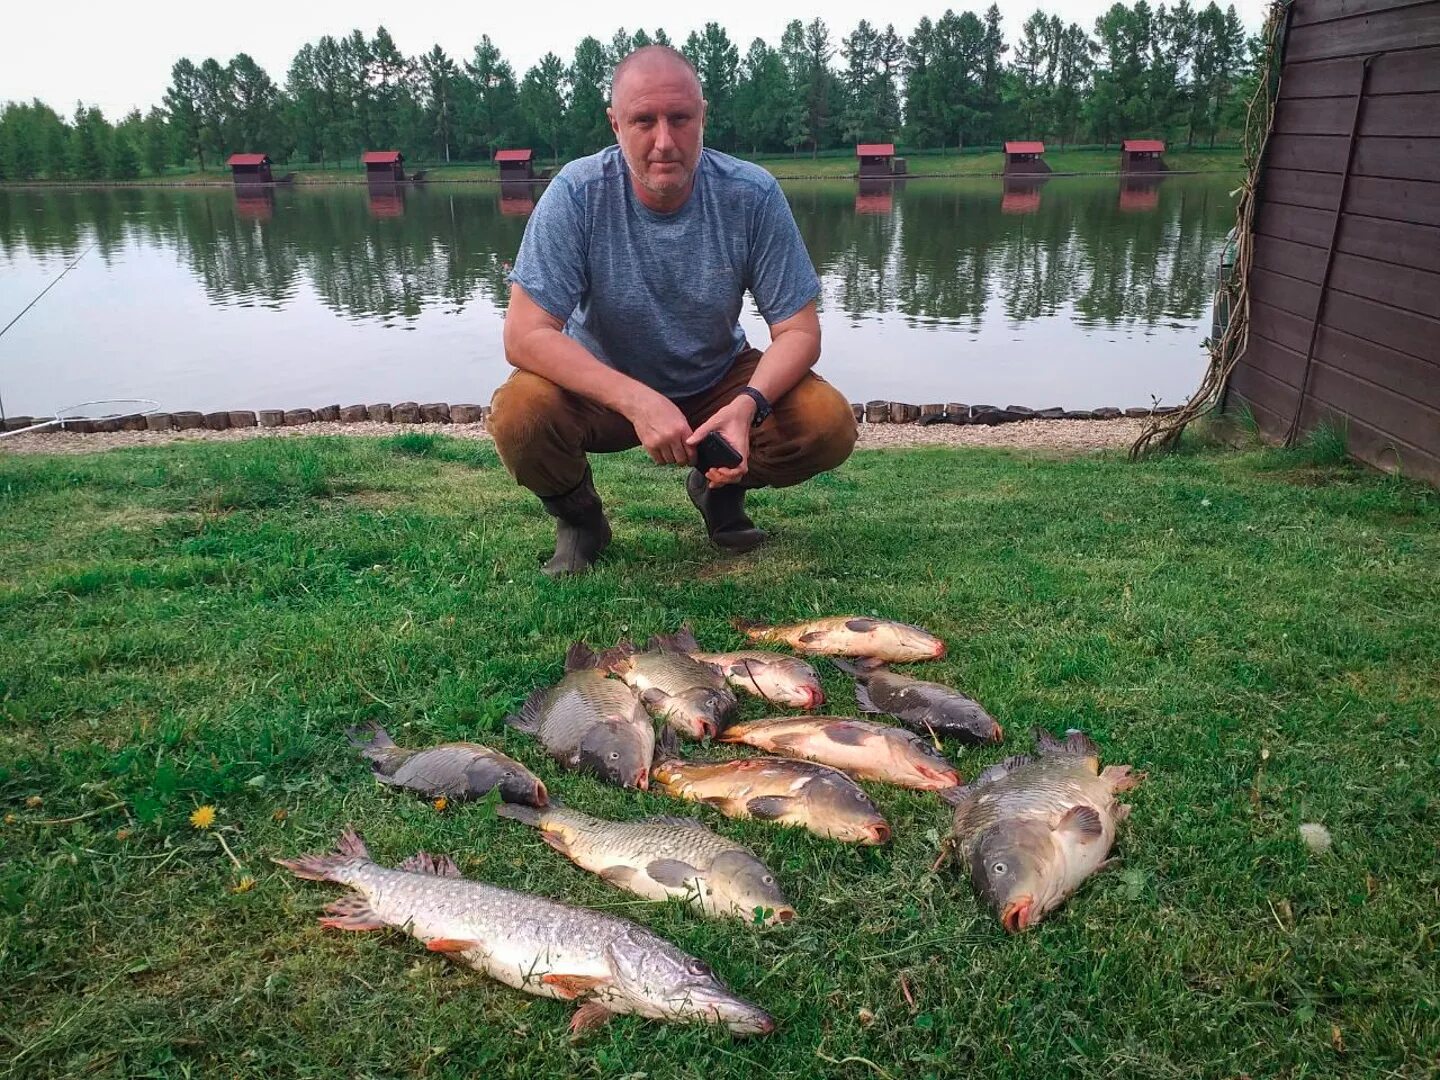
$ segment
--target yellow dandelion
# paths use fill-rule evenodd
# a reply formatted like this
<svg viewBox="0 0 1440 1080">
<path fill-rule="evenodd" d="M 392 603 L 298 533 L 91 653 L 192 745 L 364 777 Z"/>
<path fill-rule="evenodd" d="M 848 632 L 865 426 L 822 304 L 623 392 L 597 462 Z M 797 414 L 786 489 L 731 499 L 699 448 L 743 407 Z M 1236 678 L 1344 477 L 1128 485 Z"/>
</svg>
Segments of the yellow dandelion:
<svg viewBox="0 0 1440 1080">
<path fill-rule="evenodd" d="M 17 816 L 13 813 L 7 813 L 4 817 L 4 823 L 8 825 L 14 825 L 18 820 Z"/>
<path fill-rule="evenodd" d="M 196 808 L 189 817 L 189 821 L 194 828 L 201 830 L 208 830 L 213 826 L 216 818 L 216 811 L 213 805 L 205 804 Z"/>
<path fill-rule="evenodd" d="M 288 811 L 284 807 L 278 808 L 272 813 L 272 820 L 278 823 L 285 821 L 288 815 Z"/>
<path fill-rule="evenodd" d="M 126 841 L 132 834 L 131 829 L 122 827 L 122 828 L 117 829 L 115 836 L 118 841 Z"/>
<path fill-rule="evenodd" d="M 43 800 L 39 795 L 32 795 L 26 798 L 25 803 L 26 807 L 30 809 L 36 809 L 42 806 Z"/>
<path fill-rule="evenodd" d="M 244 875 L 231 890 L 234 893 L 238 894 L 250 891 L 256 884 L 255 879 L 249 875 Z"/>
<path fill-rule="evenodd" d="M 448 806 L 448 799 L 442 796 L 435 799 L 432 804 L 433 808 L 438 812 L 444 812 Z"/>
</svg>

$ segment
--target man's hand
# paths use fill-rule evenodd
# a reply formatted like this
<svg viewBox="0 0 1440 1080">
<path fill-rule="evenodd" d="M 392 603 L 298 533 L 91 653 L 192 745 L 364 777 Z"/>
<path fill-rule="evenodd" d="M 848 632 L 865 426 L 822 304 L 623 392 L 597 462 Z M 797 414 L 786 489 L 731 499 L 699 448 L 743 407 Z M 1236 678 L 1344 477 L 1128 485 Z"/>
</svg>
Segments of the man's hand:
<svg viewBox="0 0 1440 1080">
<path fill-rule="evenodd" d="M 685 416 L 674 403 L 659 393 L 646 389 L 625 412 L 645 450 L 656 463 L 682 465 L 692 463 L 694 458 L 692 433 Z"/>
<path fill-rule="evenodd" d="M 740 464 L 732 468 L 712 468 L 705 474 L 711 489 L 737 483 L 744 477 L 748 469 L 751 427 L 757 407 L 755 402 L 749 395 L 741 395 L 718 410 L 688 437 L 686 444 L 692 455 L 699 442 L 712 431 L 719 432 L 741 456 Z"/>
</svg>

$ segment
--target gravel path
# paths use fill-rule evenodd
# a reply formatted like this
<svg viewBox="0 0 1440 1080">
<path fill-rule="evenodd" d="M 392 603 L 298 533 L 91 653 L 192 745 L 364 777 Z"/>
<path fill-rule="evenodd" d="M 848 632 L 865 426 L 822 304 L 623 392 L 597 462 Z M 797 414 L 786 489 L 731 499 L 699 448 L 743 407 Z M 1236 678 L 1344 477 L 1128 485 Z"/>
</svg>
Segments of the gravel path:
<svg viewBox="0 0 1440 1080">
<path fill-rule="evenodd" d="M 978 446 L 1078 452 L 1127 447 L 1137 438 L 1145 423 L 1143 419 L 1122 418 L 1111 420 L 1031 420 L 991 427 L 979 426 L 892 424 L 861 425 L 859 448 L 890 448 L 936 446 Z M 490 438 L 483 425 L 318 422 L 296 427 L 231 429 L 220 431 L 194 429 L 185 431 L 79 434 L 64 432 L 43 432 L 0 438 L 0 453 L 35 454 L 81 454 L 128 447 L 199 441 L 234 441 L 253 438 L 280 438 L 328 435 L 385 436 L 407 433 L 432 433 L 471 439 Z"/>
</svg>

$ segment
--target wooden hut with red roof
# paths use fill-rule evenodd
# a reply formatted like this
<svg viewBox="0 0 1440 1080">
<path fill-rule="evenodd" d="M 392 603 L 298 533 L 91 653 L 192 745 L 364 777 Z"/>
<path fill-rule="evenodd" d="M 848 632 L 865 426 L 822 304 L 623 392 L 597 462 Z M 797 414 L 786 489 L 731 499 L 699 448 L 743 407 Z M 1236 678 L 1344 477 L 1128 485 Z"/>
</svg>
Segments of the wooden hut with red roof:
<svg viewBox="0 0 1440 1080">
<path fill-rule="evenodd" d="M 856 155 L 859 163 L 858 172 L 859 177 L 877 177 L 894 175 L 893 162 L 895 154 L 894 143 L 880 143 L 868 144 L 862 143 L 856 145 Z"/>
<path fill-rule="evenodd" d="M 367 151 L 362 154 L 362 163 L 366 170 L 367 182 L 393 183 L 406 181 L 403 164 L 404 155 L 399 150 L 387 150 L 385 151 Z"/>
<path fill-rule="evenodd" d="M 1006 141 L 1004 145 L 1005 162 L 1003 171 L 1005 175 L 1028 174 L 1047 174 L 1051 172 L 1049 165 L 1042 159 L 1045 149 L 1043 141 Z"/>
<path fill-rule="evenodd" d="M 494 159 L 499 168 L 501 181 L 527 181 L 534 178 L 533 166 L 534 150 L 529 148 L 502 149 L 495 153 Z"/>
<path fill-rule="evenodd" d="M 273 163 L 266 153 L 235 153 L 230 156 L 226 163 L 232 170 L 233 182 L 238 185 L 268 184 L 273 182 L 271 167 Z"/>
<path fill-rule="evenodd" d="M 1166 143 L 1157 139 L 1128 139 L 1122 141 L 1121 172 L 1161 172 L 1167 170 L 1162 158 Z"/>
</svg>

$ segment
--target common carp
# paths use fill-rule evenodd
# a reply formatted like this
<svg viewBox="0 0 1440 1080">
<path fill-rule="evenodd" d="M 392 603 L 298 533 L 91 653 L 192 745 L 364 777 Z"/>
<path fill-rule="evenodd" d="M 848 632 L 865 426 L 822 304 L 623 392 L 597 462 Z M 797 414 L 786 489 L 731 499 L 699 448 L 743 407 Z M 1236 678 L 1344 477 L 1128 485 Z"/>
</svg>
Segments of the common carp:
<svg viewBox="0 0 1440 1080">
<path fill-rule="evenodd" d="M 540 807 L 547 805 L 548 795 L 544 783 L 520 763 L 500 752 L 476 743 L 451 742 L 415 750 L 398 747 L 382 726 L 372 724 L 367 727 L 352 728 L 349 733 L 352 743 L 360 747 L 362 757 L 369 761 L 376 779 L 383 784 L 412 791 L 431 799 L 441 797 L 457 801 L 482 797 L 498 787 L 502 800 Z"/>
<path fill-rule="evenodd" d="M 753 640 L 784 643 L 799 651 L 813 654 L 870 657 L 889 662 L 907 662 L 939 658 L 945 656 L 945 645 L 938 637 L 921 628 L 907 624 L 865 616 L 839 616 L 780 626 L 774 626 L 740 620 L 734 625 Z"/>
<path fill-rule="evenodd" d="M 939 790 L 957 786 L 961 781 L 954 767 L 938 751 L 911 732 L 888 725 L 835 716 L 766 719 L 732 725 L 719 735 L 719 742 L 744 744 L 769 752 L 813 761 L 839 769 L 857 779 L 884 782 L 919 790 Z"/>
<path fill-rule="evenodd" d="M 779 888 L 772 872 L 743 846 L 719 836 L 694 818 L 672 816 L 648 818 L 636 821 L 608 821 L 557 805 L 538 810 L 526 807 L 503 805 L 496 807 L 497 814 L 536 828 L 545 842 L 578 865 L 615 885 L 650 900 L 682 899 L 708 916 L 735 916 L 747 922 L 787 923 L 796 913 Z"/>
<path fill-rule="evenodd" d="M 1006 930 L 1014 933 L 1034 925 L 1071 895 L 1087 877 L 1105 865 L 1119 823 L 1127 817 L 1131 807 L 1116 802 L 1115 794 L 1134 788 L 1143 778 L 1126 765 L 1099 766 L 1098 749 L 1084 733 L 1072 732 L 1061 742 L 1042 729 L 1036 729 L 1037 756 L 1016 756 L 984 770 L 971 784 L 943 795 L 956 806 L 952 829 L 940 859 L 953 850 L 968 862 L 972 883 L 979 898 L 993 910 Z"/>
<path fill-rule="evenodd" d="M 568 769 L 590 773 L 622 787 L 647 788 L 655 743 L 654 727 L 638 697 L 627 685 L 593 670 L 578 670 L 567 673 L 555 687 L 534 691 L 518 713 L 505 717 L 505 723 L 538 739 L 552 758 Z"/>
<path fill-rule="evenodd" d="M 870 663 L 849 664 L 835 659 L 835 665 L 856 679 L 856 698 L 862 712 L 891 715 L 913 730 L 922 734 L 954 737 L 972 743 L 1000 742 L 1003 738 L 1003 729 L 978 702 L 951 688 L 938 683 L 924 681 L 890 670 L 882 664 Z"/>
<path fill-rule="evenodd" d="M 704 802 L 730 817 L 749 818 L 802 827 L 819 835 L 843 841 L 869 845 L 886 844 L 892 830 L 866 794 L 853 780 L 838 770 L 812 762 L 773 757 L 714 762 L 688 762 L 673 757 L 657 764 L 653 773 L 656 782 L 666 793 L 685 799 Z"/>
<path fill-rule="evenodd" d="M 395 927 L 422 941 L 430 951 L 443 953 L 505 984 L 534 995 L 578 1002 L 570 1027 L 577 1032 L 599 1025 L 612 1015 L 630 1013 L 654 1019 L 722 1024 L 735 1034 L 770 1033 L 775 1023 L 764 1011 L 732 994 L 706 965 L 631 921 L 462 878 L 450 858 L 419 853 L 393 870 L 374 863 L 358 834 L 347 828 L 335 852 L 274 860 L 302 879 L 338 882 L 354 890 L 329 904 L 320 925 L 357 932 Z"/>
<path fill-rule="evenodd" d="M 593 668 L 616 676 L 633 689 L 650 713 L 693 740 L 713 737 L 739 704 L 722 676 L 715 669 L 673 649 L 661 647 L 653 640 L 643 650 L 628 642 L 622 642 L 614 648 L 595 653 L 582 643 L 576 643 L 567 657 L 567 669 Z"/>
<path fill-rule="evenodd" d="M 700 662 L 712 666 L 726 678 L 730 685 L 774 704 L 807 709 L 817 708 L 824 703 L 825 697 L 818 675 L 810 664 L 799 658 L 780 653 L 758 650 L 740 650 L 728 652 L 705 652 L 687 627 L 674 635 L 651 639 L 674 651 L 683 652 Z"/>
</svg>

